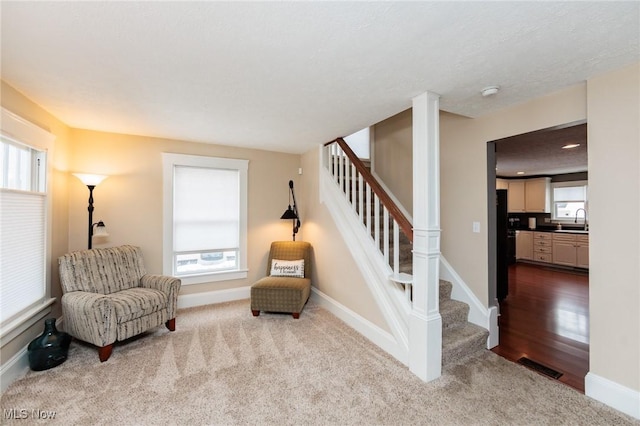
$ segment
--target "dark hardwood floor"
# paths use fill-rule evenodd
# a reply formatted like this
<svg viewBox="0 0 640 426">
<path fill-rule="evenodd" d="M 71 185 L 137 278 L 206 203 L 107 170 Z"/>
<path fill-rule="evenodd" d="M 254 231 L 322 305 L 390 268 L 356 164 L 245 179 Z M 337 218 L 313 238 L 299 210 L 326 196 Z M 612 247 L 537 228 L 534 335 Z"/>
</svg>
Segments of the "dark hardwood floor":
<svg viewBox="0 0 640 426">
<path fill-rule="evenodd" d="M 588 274 L 584 272 L 567 271 L 541 266 L 518 263 L 509 267 L 509 292 L 507 298 L 501 303 L 499 320 L 500 336 L 500 344 L 492 351 L 510 360 L 515 361 L 524 356 L 564 374 L 558 380 L 584 393 L 584 378 L 588 371 L 589 363 L 589 322 L 588 299 Z"/>
</svg>

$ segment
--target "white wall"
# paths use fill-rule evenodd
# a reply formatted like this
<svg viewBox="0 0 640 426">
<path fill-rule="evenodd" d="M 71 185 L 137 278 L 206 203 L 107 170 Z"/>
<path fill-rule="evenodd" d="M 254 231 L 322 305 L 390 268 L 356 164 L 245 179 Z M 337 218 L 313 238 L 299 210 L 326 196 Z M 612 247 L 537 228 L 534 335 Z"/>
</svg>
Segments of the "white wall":
<svg viewBox="0 0 640 426">
<path fill-rule="evenodd" d="M 343 138 L 345 141 L 359 159 L 370 159 L 370 129 L 367 127 L 357 132 Z"/>
</svg>

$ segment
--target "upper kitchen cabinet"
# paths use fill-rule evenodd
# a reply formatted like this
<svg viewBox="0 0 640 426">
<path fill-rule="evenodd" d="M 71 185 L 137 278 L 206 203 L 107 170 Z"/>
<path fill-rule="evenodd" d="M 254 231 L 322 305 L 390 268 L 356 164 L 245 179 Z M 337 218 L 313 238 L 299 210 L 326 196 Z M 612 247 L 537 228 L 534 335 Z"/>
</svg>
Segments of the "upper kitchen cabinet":
<svg viewBox="0 0 640 426">
<path fill-rule="evenodd" d="M 522 180 L 508 180 L 508 211 L 511 213 L 535 212 L 540 213 L 550 213 L 550 184 L 551 178 L 537 178 Z"/>
<path fill-rule="evenodd" d="M 498 178 L 497 180 L 496 178 L 496 189 L 503 189 L 508 190 L 508 184 L 509 184 L 508 180 Z"/>
<path fill-rule="evenodd" d="M 525 212 L 525 180 L 514 180 L 512 181 L 508 181 L 508 195 L 507 199 L 508 211 L 510 213 Z"/>
<path fill-rule="evenodd" d="M 550 213 L 550 178 L 537 178 L 535 179 L 527 179 L 525 182 L 525 211 L 529 212 Z"/>
</svg>

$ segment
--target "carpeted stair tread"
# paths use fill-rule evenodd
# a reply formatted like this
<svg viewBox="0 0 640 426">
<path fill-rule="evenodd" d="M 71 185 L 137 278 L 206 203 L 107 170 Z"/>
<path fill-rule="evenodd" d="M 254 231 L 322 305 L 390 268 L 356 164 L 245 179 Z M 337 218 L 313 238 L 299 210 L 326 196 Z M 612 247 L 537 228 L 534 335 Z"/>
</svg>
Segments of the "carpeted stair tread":
<svg viewBox="0 0 640 426">
<path fill-rule="evenodd" d="M 452 288 L 453 286 L 451 282 L 443 280 L 439 280 L 439 299 L 442 304 L 443 299 L 444 300 L 450 299 L 451 297 Z"/>
<path fill-rule="evenodd" d="M 399 268 L 399 272 L 402 273 L 406 273 L 410 275 L 414 274 L 413 273 L 412 265 L 410 264 L 400 264 Z"/>
<path fill-rule="evenodd" d="M 489 334 L 487 330 L 483 328 L 470 323 L 467 323 L 459 327 L 443 329 L 442 340 L 443 344 L 442 351 L 442 356 L 443 366 L 453 365 L 461 362 L 480 351 L 485 350 L 487 338 Z"/>
<path fill-rule="evenodd" d="M 466 303 L 450 299 L 440 300 L 440 312 L 442 319 L 442 324 L 443 330 L 449 328 L 460 327 L 466 324 L 467 322 L 469 307 Z"/>
</svg>

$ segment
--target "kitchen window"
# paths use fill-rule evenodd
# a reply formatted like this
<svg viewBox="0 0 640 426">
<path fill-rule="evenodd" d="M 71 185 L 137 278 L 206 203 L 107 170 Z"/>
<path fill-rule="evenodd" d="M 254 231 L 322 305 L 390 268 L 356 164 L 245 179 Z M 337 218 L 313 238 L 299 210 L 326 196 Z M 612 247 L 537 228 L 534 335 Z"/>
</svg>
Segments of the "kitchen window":
<svg viewBox="0 0 640 426">
<path fill-rule="evenodd" d="M 586 220 L 586 212 L 588 209 L 588 186 L 587 181 L 574 181 L 572 182 L 557 182 L 551 184 L 552 194 L 552 204 L 553 208 L 552 215 L 552 219 L 558 221 L 563 221 L 572 222 L 576 220 Z"/>
<path fill-rule="evenodd" d="M 47 297 L 49 292 L 50 202 L 47 183 L 48 179 L 47 153 L 51 148 L 55 136 L 2 108 L 2 131 L 0 137 L 0 331 L 2 346 L 50 312 L 50 306 L 54 300 Z"/>
<path fill-rule="evenodd" d="M 190 284 L 243 278 L 247 277 L 246 234 L 247 200 L 247 160 L 243 160 L 165 153 L 163 157 L 164 179 L 164 273 L 181 278 L 184 284 Z"/>
</svg>

